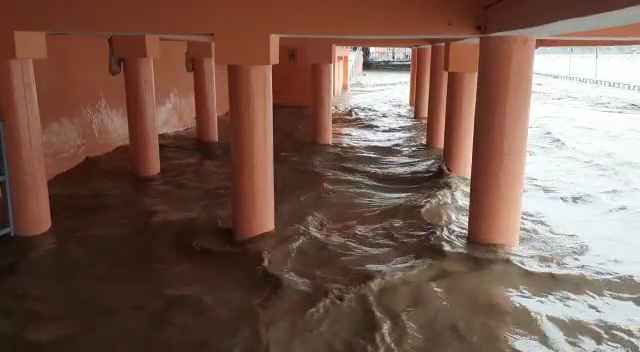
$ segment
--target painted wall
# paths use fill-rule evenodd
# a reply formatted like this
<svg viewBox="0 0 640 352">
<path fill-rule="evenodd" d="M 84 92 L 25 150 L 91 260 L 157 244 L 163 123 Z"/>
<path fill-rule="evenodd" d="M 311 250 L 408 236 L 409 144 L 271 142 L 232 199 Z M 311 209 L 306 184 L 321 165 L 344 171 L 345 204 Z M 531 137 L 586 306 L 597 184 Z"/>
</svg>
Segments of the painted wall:
<svg viewBox="0 0 640 352">
<path fill-rule="evenodd" d="M 281 45 L 279 51 L 279 63 L 272 66 L 272 75 L 273 95 L 274 105 L 285 106 L 311 106 L 313 102 L 311 66 L 308 61 L 303 45 Z"/>
<path fill-rule="evenodd" d="M 279 54 L 279 63 L 273 66 L 272 71 L 273 99 L 276 106 L 313 106 L 313 99 L 311 65 L 308 61 L 303 44 L 288 44 L 286 45 L 280 45 Z M 334 95 L 342 94 L 348 86 L 348 68 L 349 47 L 336 47 L 333 68 L 333 89 Z"/>
<path fill-rule="evenodd" d="M 46 170 L 48 179 L 71 168 L 87 157 L 105 153 L 120 145 L 128 143 L 124 81 L 123 75 L 111 76 L 108 71 L 108 49 L 107 38 L 102 36 L 91 36 L 51 35 L 47 37 L 48 58 L 44 60 L 33 60 L 43 132 L 43 142 Z M 179 42 L 161 42 L 161 57 L 154 61 L 158 129 L 160 133 L 170 132 L 192 126 L 195 122 L 192 74 L 185 70 L 185 56 L 186 44 Z M 227 66 L 216 66 L 216 81 L 218 113 L 223 114 L 228 111 Z"/>
</svg>

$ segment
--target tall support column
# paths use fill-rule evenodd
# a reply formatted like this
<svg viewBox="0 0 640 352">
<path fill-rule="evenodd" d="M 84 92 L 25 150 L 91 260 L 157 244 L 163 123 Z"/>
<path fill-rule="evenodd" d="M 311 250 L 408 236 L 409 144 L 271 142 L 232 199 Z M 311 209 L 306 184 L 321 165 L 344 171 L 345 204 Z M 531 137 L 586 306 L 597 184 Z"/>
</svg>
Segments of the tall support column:
<svg viewBox="0 0 640 352">
<path fill-rule="evenodd" d="M 533 63 L 535 47 L 535 39 L 530 37 L 481 37 L 480 42 L 477 99 L 474 133 L 468 242 L 477 243 L 516 246 L 519 241 L 522 199 L 532 81 Z"/>
<path fill-rule="evenodd" d="M 340 94 L 339 91 L 339 78 L 338 80 L 339 74 L 339 65 L 340 61 L 338 56 L 335 59 L 335 63 L 333 66 L 333 72 L 332 83 L 334 97 Z"/>
<path fill-rule="evenodd" d="M 277 36 L 269 35 L 250 35 L 239 33 L 216 33 L 216 56 L 218 61 L 224 64 L 228 64 L 229 94 L 231 129 L 231 149 L 233 182 L 232 191 L 232 220 L 235 237 L 239 240 L 244 240 L 273 231 L 275 226 L 273 130 L 272 65 L 278 63 L 279 47 L 279 40 Z"/>
<path fill-rule="evenodd" d="M 417 48 L 411 48 L 411 54 L 410 77 L 410 84 L 409 103 L 411 107 L 415 106 L 415 91 L 416 85 L 417 63 Z"/>
<path fill-rule="evenodd" d="M 194 86 L 194 94 L 196 117 L 196 133 L 199 141 L 207 143 L 218 141 L 217 109 L 216 104 L 215 70 L 214 53 L 214 44 L 206 42 L 189 42 L 187 47 L 188 55 L 192 59 Z"/>
<path fill-rule="evenodd" d="M 449 72 L 448 79 L 447 106 L 446 115 L 445 138 L 443 154 L 444 161 L 451 171 L 456 175 L 468 178 L 471 177 L 471 165 L 472 159 L 473 137 L 476 93 L 477 73 L 457 72 Z"/>
<path fill-rule="evenodd" d="M 336 49 L 334 45 L 323 42 L 319 42 L 309 41 L 305 46 L 306 52 L 306 56 L 312 68 L 312 89 L 314 98 L 313 115 L 313 126 L 312 139 L 314 143 L 321 144 L 332 144 L 332 76 L 335 71 L 335 66 L 343 63 L 337 59 L 335 65 L 332 64 L 336 56 Z"/>
<path fill-rule="evenodd" d="M 416 73 L 415 102 L 414 117 L 421 119 L 427 119 L 429 108 L 428 104 L 430 95 L 430 77 L 431 71 L 430 67 L 431 63 L 431 48 L 417 48 L 417 60 L 416 64 L 417 68 Z"/>
<path fill-rule="evenodd" d="M 129 150 L 131 167 L 135 175 L 142 177 L 151 177 L 160 173 L 160 159 L 156 115 L 156 103 L 153 64 L 153 58 L 159 56 L 159 38 L 155 36 L 113 36 L 114 55 L 123 58 L 129 137 Z"/>
<path fill-rule="evenodd" d="M 478 61 L 478 44 L 464 43 L 448 43 L 445 47 L 445 68 L 448 74 L 445 134 L 445 138 L 443 154 L 444 160 L 449 169 L 456 175 L 469 178 L 471 174 L 473 139 Z"/>
<path fill-rule="evenodd" d="M 124 69 L 127 109 L 127 115 L 129 135 L 129 146 L 131 166 L 136 175 L 142 177 L 149 177 L 157 175 L 160 171 L 160 164 L 159 147 L 156 117 L 156 107 L 153 65 L 153 58 L 129 58 L 124 60 Z"/>
<path fill-rule="evenodd" d="M 445 115 L 446 107 L 447 77 L 447 73 L 444 68 L 444 63 L 445 49 L 444 45 L 434 45 L 432 48 L 431 61 L 429 106 L 428 110 L 427 133 L 427 147 L 442 149 L 444 145 Z"/>
<path fill-rule="evenodd" d="M 342 89 L 343 93 L 344 93 L 348 92 L 349 84 L 349 56 L 345 56 L 343 60 L 343 69 L 342 67 L 343 73 L 343 82 Z"/>
<path fill-rule="evenodd" d="M 313 113 L 313 141 L 318 144 L 332 144 L 332 105 L 331 80 L 332 64 L 328 63 L 314 63 L 312 66 L 312 78 L 314 102 Z"/>
<path fill-rule="evenodd" d="M 342 57 L 338 57 L 338 59 L 336 63 L 335 62 L 336 72 L 336 88 L 337 92 L 335 93 L 340 96 L 343 92 L 343 59 Z"/>
<path fill-rule="evenodd" d="M 231 152 L 234 183 L 233 188 L 233 227 L 237 238 L 245 239 L 271 231 L 275 228 L 274 197 L 273 142 L 271 65 L 229 65 L 229 89 L 231 120 Z"/>
<path fill-rule="evenodd" d="M 10 188 L 12 199 L 15 234 L 22 236 L 30 236 L 44 233 L 52 226 L 47 179 L 45 170 L 40 117 L 32 59 L 46 58 L 46 41 L 44 33 L 10 32 L 3 33 L 0 42 L 2 54 L 0 89 L 2 93 L 1 110 L 5 125 L 6 154 L 11 181 Z"/>
</svg>

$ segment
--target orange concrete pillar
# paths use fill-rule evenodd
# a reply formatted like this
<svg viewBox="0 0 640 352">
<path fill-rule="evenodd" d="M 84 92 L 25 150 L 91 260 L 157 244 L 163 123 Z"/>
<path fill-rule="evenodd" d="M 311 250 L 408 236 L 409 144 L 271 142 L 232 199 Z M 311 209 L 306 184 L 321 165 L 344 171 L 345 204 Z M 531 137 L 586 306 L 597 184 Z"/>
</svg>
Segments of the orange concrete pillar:
<svg viewBox="0 0 640 352">
<path fill-rule="evenodd" d="M 342 67 L 343 74 L 342 91 L 346 93 L 348 91 L 349 85 L 349 58 L 348 56 L 344 56 L 343 63 L 343 69 Z"/>
<path fill-rule="evenodd" d="M 314 143 L 321 144 L 332 144 L 332 98 L 333 94 L 332 83 L 332 77 L 335 71 L 332 64 L 336 58 L 336 49 L 334 45 L 321 42 L 316 42 L 310 41 L 305 46 L 307 58 L 312 67 L 312 87 L 314 99 L 313 114 L 313 133 L 312 138 Z M 340 64 L 339 60 L 336 65 Z"/>
<path fill-rule="evenodd" d="M 478 45 L 467 43 L 448 43 L 445 47 L 445 68 L 448 74 L 445 134 L 443 155 L 445 163 L 455 175 L 469 178 L 471 174 L 473 135 L 477 78 L 478 56 Z"/>
<path fill-rule="evenodd" d="M 217 112 L 216 101 L 215 76 L 214 47 L 214 43 L 202 42 L 188 42 L 188 56 L 191 57 L 193 70 L 195 107 L 196 115 L 196 132 L 198 140 L 204 142 L 214 142 L 218 140 Z"/>
<path fill-rule="evenodd" d="M 313 139 L 316 144 L 332 144 L 332 105 L 331 80 L 332 64 L 328 63 L 314 63 L 312 66 L 312 78 L 314 101 L 314 122 Z"/>
<path fill-rule="evenodd" d="M 216 56 L 218 61 L 228 65 L 229 94 L 231 129 L 231 148 L 233 183 L 232 217 L 235 237 L 240 240 L 251 238 L 274 230 L 275 226 L 274 176 L 273 157 L 273 107 L 271 65 L 278 62 L 279 48 L 279 37 L 270 35 L 258 36 L 244 35 L 237 33 L 216 33 Z"/>
<path fill-rule="evenodd" d="M 415 87 L 415 102 L 414 117 L 421 119 L 426 119 L 428 115 L 430 90 L 430 77 L 431 71 L 430 67 L 431 63 L 431 48 L 418 48 L 417 51 Z"/>
<path fill-rule="evenodd" d="M 469 225 L 468 241 L 475 243 L 517 246 L 519 239 L 522 198 L 527 143 L 528 123 L 531 97 L 533 64 L 535 47 L 535 39 L 530 37 L 481 37 L 480 44 L 476 113 L 475 118 Z"/>
<path fill-rule="evenodd" d="M 231 146 L 232 164 L 234 180 L 233 189 L 233 227 L 237 238 L 245 239 L 271 231 L 275 228 L 273 160 L 273 141 L 271 65 L 229 65 L 229 92 L 231 119 Z"/>
<path fill-rule="evenodd" d="M 430 74 L 430 89 L 427 128 L 427 147 L 442 149 L 444 145 L 445 117 L 446 105 L 447 79 L 447 73 L 444 68 L 445 46 L 441 44 L 432 46 Z"/>
<path fill-rule="evenodd" d="M 409 103 L 411 107 L 415 106 L 415 90 L 416 84 L 417 62 L 417 48 L 412 48 L 411 51 L 411 55 L 410 78 L 410 90 Z"/>
<path fill-rule="evenodd" d="M 51 216 L 47 180 L 44 163 L 40 117 L 32 59 L 46 58 L 46 41 L 44 33 L 26 32 L 6 32 L 0 37 L 1 73 L 0 87 L 1 91 L 1 112 L 5 124 L 6 154 L 10 176 L 10 189 L 12 197 L 15 234 L 22 236 L 30 236 L 45 233 L 51 226 Z"/>
<path fill-rule="evenodd" d="M 343 61 L 342 57 L 338 57 L 338 59 L 335 65 L 336 67 L 336 95 L 340 95 L 342 94 L 343 84 Z"/>
<path fill-rule="evenodd" d="M 332 83 L 333 91 L 333 95 L 340 95 L 340 91 L 338 88 L 338 78 L 341 74 L 338 72 L 340 64 L 340 57 L 336 57 L 335 62 L 333 66 L 333 77 L 331 81 Z"/>
<path fill-rule="evenodd" d="M 464 177 L 471 178 L 471 170 L 475 108 L 476 93 L 477 73 L 459 72 L 449 72 L 448 83 L 446 120 L 443 156 L 445 163 L 453 174 Z"/>
<path fill-rule="evenodd" d="M 155 36 L 113 36 L 114 55 L 123 59 L 129 136 L 129 150 L 131 167 L 135 175 L 142 177 L 151 177 L 160 173 L 160 161 L 156 114 L 156 103 L 153 64 L 153 58 L 159 57 L 159 38 Z"/>
</svg>

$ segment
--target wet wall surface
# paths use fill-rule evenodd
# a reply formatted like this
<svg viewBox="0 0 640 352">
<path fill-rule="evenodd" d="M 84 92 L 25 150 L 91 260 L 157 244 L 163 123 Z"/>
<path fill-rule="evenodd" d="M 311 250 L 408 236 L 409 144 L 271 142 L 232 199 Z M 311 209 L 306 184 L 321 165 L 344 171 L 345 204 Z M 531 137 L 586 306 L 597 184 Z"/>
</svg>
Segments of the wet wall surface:
<svg viewBox="0 0 640 352">
<path fill-rule="evenodd" d="M 424 148 L 425 125 L 413 119 L 405 100 L 408 95 L 408 72 L 369 72 L 342 98 L 335 102 L 333 147 L 308 144 L 311 112 L 307 109 L 276 108 L 274 124 L 275 158 L 276 231 L 241 245 L 233 242 L 230 227 L 230 161 L 227 118 L 220 120 L 222 142 L 207 148 L 196 146 L 192 130 L 161 136 L 162 175 L 150 181 L 138 181 L 130 176 L 126 146 L 88 160 L 49 182 L 54 226 L 49 234 L 33 238 L 4 239 L 0 245 L 0 346 L 9 351 L 494 351 L 638 350 L 638 294 L 637 259 L 612 245 L 611 238 L 630 232 L 629 228 L 595 236 L 583 224 L 584 209 L 575 204 L 590 204 L 591 209 L 606 207 L 599 195 L 599 172 L 586 167 L 579 171 L 591 180 L 591 193 L 577 194 L 579 183 L 553 175 L 553 169 L 580 147 L 548 117 L 561 116 L 552 98 L 576 94 L 577 89 L 560 87 L 554 81 L 536 80 L 521 248 L 509 253 L 465 245 L 469 182 L 449 175 L 442 168 L 440 153 Z M 599 93 L 598 108 L 606 104 L 618 114 L 636 109 Z M 589 108 L 579 98 L 570 105 L 573 112 L 603 113 Z M 633 211 L 623 209 L 615 214 L 633 224 Z M 555 149 L 550 136 L 561 139 L 567 149 Z M 579 220 L 559 223 L 552 213 Z M 619 197 L 616 202 L 627 205 L 630 199 Z M 626 248 L 638 245 L 629 238 Z M 600 215 L 602 225 L 610 220 Z"/>
<path fill-rule="evenodd" d="M 85 34 L 77 35 L 50 35 L 47 39 L 48 56 L 46 60 L 33 60 L 38 96 L 38 102 L 42 124 L 43 144 L 47 174 L 50 178 L 73 167 L 87 157 L 99 155 L 110 151 L 117 146 L 126 144 L 128 140 L 125 97 L 125 87 L 123 74 L 112 76 L 108 70 L 108 47 L 107 36 Z M 162 41 L 160 45 L 160 56 L 154 60 L 154 74 L 156 93 L 158 132 L 163 133 L 171 132 L 193 126 L 195 113 L 192 74 L 186 71 L 185 60 L 186 43 Z M 227 73 L 225 65 L 216 65 L 217 107 L 220 115 L 228 111 Z"/>
</svg>

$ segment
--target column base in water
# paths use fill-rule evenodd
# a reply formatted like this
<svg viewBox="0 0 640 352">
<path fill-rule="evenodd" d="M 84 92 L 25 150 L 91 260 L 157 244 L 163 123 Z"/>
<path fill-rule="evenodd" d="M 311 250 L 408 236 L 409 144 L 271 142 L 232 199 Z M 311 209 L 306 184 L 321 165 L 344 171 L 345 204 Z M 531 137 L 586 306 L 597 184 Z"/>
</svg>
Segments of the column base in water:
<svg viewBox="0 0 640 352">
<path fill-rule="evenodd" d="M 415 102 L 414 117 L 420 119 L 425 119 L 428 117 L 429 107 L 428 103 L 430 95 L 430 76 L 431 54 L 431 48 L 417 48 L 415 88 Z"/>
<path fill-rule="evenodd" d="M 160 158 L 156 117 L 156 104 L 153 59 L 159 56 L 160 37 L 152 35 L 119 35 L 112 37 L 114 55 L 123 59 L 123 65 L 125 84 L 129 138 L 129 148 L 131 168 L 136 176 L 145 178 L 154 176 L 160 173 Z"/>
<path fill-rule="evenodd" d="M 512 246 L 519 245 L 522 199 L 527 143 L 528 125 L 531 96 L 535 39 L 530 37 L 481 37 L 480 42 L 480 54 L 478 74 L 476 110 L 474 131 L 468 242 L 474 243 Z"/>
<path fill-rule="evenodd" d="M 432 48 L 430 73 L 429 104 L 428 110 L 427 133 L 426 143 L 428 147 L 433 148 L 442 149 L 444 145 L 445 115 L 446 107 L 447 77 L 447 73 L 444 67 L 445 45 L 434 45 Z"/>
<path fill-rule="evenodd" d="M 469 72 L 449 72 L 448 81 L 447 103 L 445 133 L 445 138 L 443 156 L 445 163 L 454 175 L 470 178 L 471 174 L 474 123 L 476 95 L 477 73 Z"/>
<path fill-rule="evenodd" d="M 209 42 L 189 42 L 187 45 L 187 53 L 192 61 L 194 85 L 194 94 L 196 117 L 196 133 L 198 141 L 206 144 L 218 141 L 218 133 L 217 114 L 216 97 L 214 48 L 214 44 Z"/>
<path fill-rule="evenodd" d="M 231 120 L 231 149 L 233 180 L 233 226 L 236 239 L 243 240 L 275 230 L 275 220 L 273 150 L 273 131 L 271 69 L 271 65 L 229 65 L 229 93 Z"/>
<path fill-rule="evenodd" d="M 10 189 L 12 201 L 15 233 L 20 236 L 30 236 L 42 234 L 52 226 L 47 179 L 45 169 L 41 127 L 33 65 L 31 59 L 3 59 L 1 68 L 2 100 L 0 105 L 5 124 L 6 154 L 10 177 Z"/>
<path fill-rule="evenodd" d="M 312 66 L 312 79 L 314 100 L 313 121 L 313 141 L 318 144 L 332 144 L 332 105 L 331 82 L 332 65 L 329 63 L 314 63 Z"/>
<path fill-rule="evenodd" d="M 415 107 L 415 91 L 416 85 L 417 63 L 417 55 L 418 48 L 411 48 L 411 55 L 410 78 L 410 85 L 409 102 L 410 106 Z"/>
<path fill-rule="evenodd" d="M 213 58 L 193 58 L 194 87 L 194 93 L 196 112 L 196 131 L 198 140 L 202 142 L 209 143 L 218 141 L 217 110 L 216 106 L 215 75 L 215 66 Z"/>
<path fill-rule="evenodd" d="M 124 62 L 124 67 L 129 135 L 129 147 L 131 166 L 134 174 L 140 177 L 151 177 L 160 173 L 160 160 L 158 136 L 156 118 L 156 105 L 153 66 L 153 58 L 126 58 Z"/>
</svg>

